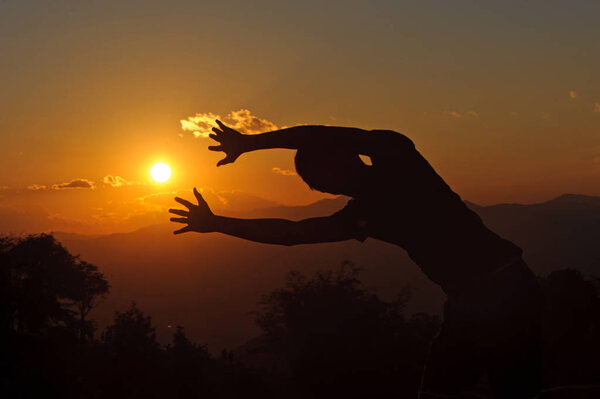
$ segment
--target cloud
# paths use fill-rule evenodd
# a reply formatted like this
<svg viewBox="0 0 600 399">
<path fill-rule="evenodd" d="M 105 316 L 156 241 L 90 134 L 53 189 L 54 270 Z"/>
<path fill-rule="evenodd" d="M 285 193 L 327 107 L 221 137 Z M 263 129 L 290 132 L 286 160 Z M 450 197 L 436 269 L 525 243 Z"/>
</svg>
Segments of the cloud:
<svg viewBox="0 0 600 399">
<path fill-rule="evenodd" d="M 220 115 L 209 112 L 207 113 L 199 113 L 184 120 L 180 120 L 182 130 L 192 132 L 195 137 L 208 137 L 212 132 L 212 127 L 219 127 L 215 122 L 216 118 L 220 120 L 231 128 L 238 130 L 246 134 L 255 134 L 267 131 L 275 130 L 279 127 L 272 122 L 254 115 L 248 109 L 239 109 L 241 110 L 231 112 L 223 119 Z"/>
<path fill-rule="evenodd" d="M 64 183 L 60 183 L 54 184 L 50 186 L 46 185 L 35 184 L 27 186 L 27 190 L 35 191 L 48 190 L 74 189 L 94 189 L 95 187 L 94 182 L 87 179 L 82 178 L 78 178 Z"/>
<path fill-rule="evenodd" d="M 195 137 L 207 137 L 212 131 L 212 127 L 218 127 L 216 123 L 215 124 L 215 119 L 220 119 L 219 115 L 208 112 L 209 113 L 198 113 L 195 115 L 187 118 L 187 120 L 180 120 L 182 130 L 189 131 L 193 133 Z"/>
<path fill-rule="evenodd" d="M 113 187 L 117 187 L 126 186 L 134 184 L 133 182 L 128 181 L 122 177 L 118 176 L 114 176 L 109 174 L 110 175 L 106 175 L 103 179 L 103 183 L 107 185 L 109 185 Z"/>
<path fill-rule="evenodd" d="M 575 99 L 577 97 L 577 93 L 575 91 L 571 90 L 570 92 L 569 90 L 569 95 L 571 99 Z"/>
<path fill-rule="evenodd" d="M 255 134 L 273 130 L 277 130 L 278 127 L 272 122 L 252 115 L 250 111 L 246 109 L 243 109 L 238 111 L 234 111 L 228 114 L 227 118 L 235 122 L 232 127 L 237 130 L 239 130 L 247 134 Z"/>
<path fill-rule="evenodd" d="M 297 175 L 296 172 L 290 170 L 284 169 L 282 169 L 278 167 L 273 167 L 272 170 L 274 173 L 286 176 L 293 176 Z"/>
<path fill-rule="evenodd" d="M 77 178 L 69 182 L 57 184 L 52 185 L 52 189 L 56 190 L 63 189 L 94 189 L 95 187 L 93 182 L 89 180 L 81 178 Z"/>
<path fill-rule="evenodd" d="M 600 113 L 600 103 L 595 103 L 594 106 L 593 112 L 598 113 Z"/>
<path fill-rule="evenodd" d="M 42 185 L 35 184 L 31 185 L 30 185 L 26 188 L 29 190 L 37 191 L 40 190 L 44 190 L 48 188 L 46 185 Z"/>
<path fill-rule="evenodd" d="M 468 110 L 464 112 L 452 111 L 446 111 L 444 112 L 445 114 L 450 116 L 455 119 L 478 119 L 479 115 L 476 111 L 472 110 Z"/>
</svg>

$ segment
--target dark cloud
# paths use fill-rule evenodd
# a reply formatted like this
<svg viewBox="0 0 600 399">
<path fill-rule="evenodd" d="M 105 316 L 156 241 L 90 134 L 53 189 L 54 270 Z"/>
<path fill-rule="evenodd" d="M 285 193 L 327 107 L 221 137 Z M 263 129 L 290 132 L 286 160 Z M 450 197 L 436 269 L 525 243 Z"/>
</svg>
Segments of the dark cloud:
<svg viewBox="0 0 600 399">
<path fill-rule="evenodd" d="M 94 183 L 89 180 L 81 178 L 77 178 L 68 182 L 57 184 L 52 185 L 52 189 L 56 190 L 63 189 L 94 189 Z"/>
</svg>

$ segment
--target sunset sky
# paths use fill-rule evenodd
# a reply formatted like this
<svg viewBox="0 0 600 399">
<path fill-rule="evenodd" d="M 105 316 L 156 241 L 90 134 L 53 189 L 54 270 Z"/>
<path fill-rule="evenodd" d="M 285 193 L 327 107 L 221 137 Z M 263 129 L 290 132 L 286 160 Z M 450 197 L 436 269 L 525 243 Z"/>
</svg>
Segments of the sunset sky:
<svg viewBox="0 0 600 399">
<path fill-rule="evenodd" d="M 222 155 L 207 151 L 210 140 L 202 136 L 203 122 L 216 116 L 252 134 L 269 128 L 302 124 L 321 124 L 397 130 L 407 136 L 462 198 L 481 204 L 545 201 L 566 192 L 600 196 L 600 2 L 594 1 L 284 1 L 61 1 L 1 0 L 0 9 L 0 232 L 59 230 L 84 233 L 125 231 L 168 220 L 174 194 L 190 198 L 192 186 L 202 188 L 213 208 L 235 211 L 285 204 L 307 204 L 326 196 L 312 191 L 293 173 L 293 152 L 282 150 L 246 154 L 233 165 L 214 167 Z M 149 168 L 162 161 L 172 168 L 172 178 L 164 184 L 151 181 Z"/>
</svg>

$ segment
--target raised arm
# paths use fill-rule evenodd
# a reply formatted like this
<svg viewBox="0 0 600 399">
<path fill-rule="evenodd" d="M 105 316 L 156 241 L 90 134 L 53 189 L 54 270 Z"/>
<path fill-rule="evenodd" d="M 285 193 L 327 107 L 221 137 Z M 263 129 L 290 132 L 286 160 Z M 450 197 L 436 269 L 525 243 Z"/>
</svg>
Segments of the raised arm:
<svg viewBox="0 0 600 399">
<path fill-rule="evenodd" d="M 283 219 L 240 219 L 214 215 L 199 192 L 194 187 L 194 193 L 198 202 L 197 206 L 184 199 L 176 197 L 176 201 L 185 206 L 189 210 L 170 209 L 169 212 L 183 217 L 169 219 L 173 222 L 188 224 L 173 233 L 177 234 L 191 231 L 202 232 L 217 232 L 257 242 L 284 245 L 293 245 L 326 242 L 344 241 L 352 238 L 350 233 L 329 217 L 320 217 L 307 219 L 299 221 L 291 221 Z"/>
<path fill-rule="evenodd" d="M 218 166 L 233 162 L 243 153 L 257 150 L 278 148 L 287 149 L 297 149 L 315 146 L 337 148 L 344 148 L 361 155 L 375 156 L 397 146 L 407 146 L 414 147 L 411 140 L 399 133 L 383 130 L 369 131 L 357 128 L 313 125 L 302 125 L 254 135 L 245 135 L 228 127 L 221 122 L 217 120 L 220 128 L 213 128 L 213 133 L 209 136 L 220 144 L 208 148 L 213 151 L 223 151 L 227 156 L 216 165 Z"/>
</svg>

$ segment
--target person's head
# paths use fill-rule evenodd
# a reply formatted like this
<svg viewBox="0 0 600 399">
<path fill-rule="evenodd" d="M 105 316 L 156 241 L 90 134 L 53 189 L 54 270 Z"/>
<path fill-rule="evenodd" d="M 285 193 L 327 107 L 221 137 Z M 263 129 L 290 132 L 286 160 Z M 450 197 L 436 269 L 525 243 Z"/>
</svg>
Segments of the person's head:
<svg viewBox="0 0 600 399">
<path fill-rule="evenodd" d="M 358 154 L 342 150 L 335 149 L 313 148 L 302 148 L 297 151 L 295 158 L 295 165 L 297 173 L 308 185 L 312 189 L 333 194 L 341 194 L 351 196 L 355 196 L 360 190 L 365 172 L 367 167 L 360 158 Z"/>
</svg>

